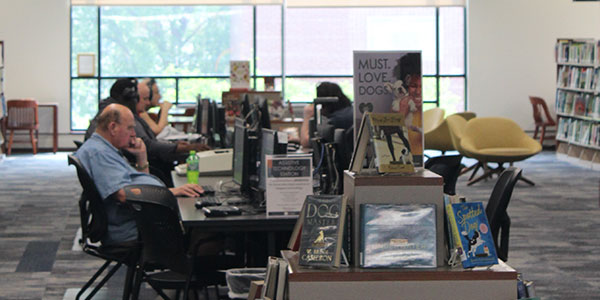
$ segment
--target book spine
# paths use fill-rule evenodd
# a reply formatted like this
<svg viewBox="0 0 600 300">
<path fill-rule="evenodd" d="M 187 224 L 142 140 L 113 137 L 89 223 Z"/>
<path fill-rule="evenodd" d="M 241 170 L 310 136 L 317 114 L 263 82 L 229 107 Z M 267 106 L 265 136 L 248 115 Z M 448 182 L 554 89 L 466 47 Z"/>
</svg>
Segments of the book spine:
<svg viewBox="0 0 600 300">
<path fill-rule="evenodd" d="M 344 239 L 345 224 L 346 218 L 346 202 L 345 197 L 343 197 L 339 207 L 340 215 L 338 219 L 337 243 L 336 247 L 335 256 L 333 264 L 336 268 L 340 266 L 341 252 L 343 251 Z"/>
<path fill-rule="evenodd" d="M 447 218 L 448 217 L 451 229 L 452 235 L 452 239 L 454 243 L 454 247 L 457 248 L 460 254 L 462 262 L 467 257 L 465 256 L 464 255 L 464 248 L 462 244 L 458 227 L 456 220 L 454 211 L 451 203 L 450 203 L 446 205 Z"/>
</svg>

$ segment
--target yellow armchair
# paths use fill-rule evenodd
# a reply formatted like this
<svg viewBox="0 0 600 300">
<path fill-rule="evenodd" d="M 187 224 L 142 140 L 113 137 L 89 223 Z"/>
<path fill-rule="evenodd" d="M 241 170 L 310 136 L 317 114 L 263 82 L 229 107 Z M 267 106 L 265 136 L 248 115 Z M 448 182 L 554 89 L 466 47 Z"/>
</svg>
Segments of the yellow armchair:
<svg viewBox="0 0 600 300">
<path fill-rule="evenodd" d="M 439 150 L 443 153 L 449 150 L 453 150 L 448 142 L 448 133 L 447 126 L 444 121 L 444 116 L 445 112 L 443 109 L 435 107 L 424 112 L 423 122 L 424 140 L 424 149 L 428 149 Z"/>
<path fill-rule="evenodd" d="M 467 120 L 475 115 L 475 113 L 469 112 L 463 112 L 459 113 L 456 113 L 449 116 L 438 126 L 430 131 L 425 136 L 425 149 L 430 149 L 442 151 L 443 155 L 447 151 L 455 150 L 460 152 L 459 150 L 460 144 L 459 140 Z M 451 131 L 449 124 L 450 120 L 455 123 L 454 129 Z M 451 132 L 452 131 L 454 132 L 454 137 Z"/>
<path fill-rule="evenodd" d="M 470 157 L 477 159 L 482 165 L 485 171 L 483 175 L 469 181 L 468 185 L 473 184 L 483 179 L 490 177 L 496 173 L 498 174 L 504 170 L 503 164 L 508 162 L 511 166 L 515 161 L 520 161 L 530 157 L 538 153 L 542 150 L 541 144 L 527 135 L 515 122 L 507 118 L 493 117 L 488 117 L 484 118 L 476 118 L 467 122 L 460 140 L 460 146 L 465 153 Z M 492 169 L 487 166 L 488 163 L 497 163 L 499 167 Z M 531 185 L 535 184 L 530 180 L 523 177 L 520 179 Z"/>
</svg>

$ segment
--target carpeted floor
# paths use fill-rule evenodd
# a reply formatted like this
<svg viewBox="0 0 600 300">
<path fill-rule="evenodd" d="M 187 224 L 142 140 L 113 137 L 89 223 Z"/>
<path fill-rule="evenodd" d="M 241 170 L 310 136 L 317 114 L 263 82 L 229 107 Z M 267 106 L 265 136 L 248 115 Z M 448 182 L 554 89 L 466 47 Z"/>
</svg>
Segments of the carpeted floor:
<svg viewBox="0 0 600 300">
<path fill-rule="evenodd" d="M 0 162 L 0 299 L 72 299 L 75 293 L 100 265 L 101 261 L 79 251 L 72 251 L 73 240 L 79 226 L 77 199 L 81 190 L 73 167 L 67 166 L 66 153 L 59 154 L 15 155 L 6 158 Z M 512 223 L 508 264 L 522 273 L 525 279 L 534 281 L 537 295 L 544 299 L 600 299 L 600 208 L 600 172 L 584 168 L 558 160 L 553 152 L 544 152 L 516 166 L 524 168 L 524 175 L 536 182 L 535 188 L 519 182 L 515 188 L 509 208 Z M 495 181 L 482 182 L 470 187 L 466 186 L 466 176 L 462 176 L 457 185 L 457 192 L 468 197 L 469 201 L 487 201 Z M 120 299 L 123 273 L 117 275 L 99 295 L 97 299 Z M 150 291 L 146 291 L 141 299 L 154 299 L 155 295 Z"/>
</svg>

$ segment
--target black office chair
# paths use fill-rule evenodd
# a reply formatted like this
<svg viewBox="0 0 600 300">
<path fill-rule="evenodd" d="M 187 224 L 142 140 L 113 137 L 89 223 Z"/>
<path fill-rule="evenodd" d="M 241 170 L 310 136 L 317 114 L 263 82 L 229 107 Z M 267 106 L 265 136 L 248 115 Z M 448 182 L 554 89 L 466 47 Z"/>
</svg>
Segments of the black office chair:
<svg viewBox="0 0 600 300">
<path fill-rule="evenodd" d="M 441 156 L 433 157 L 428 159 L 425 164 L 425 168 L 443 177 L 444 181 L 444 185 L 443 189 L 445 194 L 455 195 L 456 183 L 461 171 L 461 165 L 462 155 L 450 155 L 446 156 Z"/>
<path fill-rule="evenodd" d="M 194 255 L 201 244 L 213 239 L 198 240 L 192 246 L 187 239 L 181 226 L 179 220 L 177 200 L 169 190 L 163 187 L 144 185 L 131 185 L 124 188 L 127 201 L 135 213 L 140 239 L 143 245 L 137 274 L 135 280 L 132 299 L 138 299 L 141 282 L 146 281 L 163 299 L 170 299 L 162 290 L 167 289 L 173 289 L 177 290 L 176 298 L 179 298 L 179 293 L 183 289 L 183 299 L 188 299 L 189 290 L 192 289 L 197 297 L 197 290 L 204 289 L 207 295 L 206 286 L 225 284 L 225 273 L 216 271 L 230 268 L 234 259 L 226 256 L 198 256 Z M 218 289 L 215 289 L 219 299 Z"/>
<path fill-rule="evenodd" d="M 107 231 L 108 222 L 100 194 L 99 194 L 93 181 L 79 160 L 74 155 L 68 155 L 68 164 L 76 167 L 79 180 L 83 190 L 79 203 L 82 236 L 79 243 L 85 253 L 105 260 L 106 261 L 82 288 L 77 295 L 75 299 L 79 299 L 84 293 L 104 271 L 107 268 L 114 262 L 116 263 L 95 287 L 86 299 L 91 299 L 98 291 L 124 263 L 128 268 L 123 293 L 123 299 L 129 299 L 135 271 L 135 265 L 139 252 L 139 245 L 133 245 L 97 246 L 95 243 L 99 242 L 105 235 Z"/>
<path fill-rule="evenodd" d="M 77 150 L 78 149 L 82 146 L 83 142 L 77 140 L 73 140 L 73 142 L 76 146 Z"/>
<path fill-rule="evenodd" d="M 509 204 L 513 189 L 516 183 L 522 175 L 522 169 L 515 167 L 509 167 L 501 173 L 495 185 L 486 207 L 486 213 L 490 226 L 490 230 L 492 234 L 496 248 L 498 256 L 502 261 L 507 261 L 508 257 L 509 235 L 511 220 L 507 213 L 507 208 Z"/>
</svg>

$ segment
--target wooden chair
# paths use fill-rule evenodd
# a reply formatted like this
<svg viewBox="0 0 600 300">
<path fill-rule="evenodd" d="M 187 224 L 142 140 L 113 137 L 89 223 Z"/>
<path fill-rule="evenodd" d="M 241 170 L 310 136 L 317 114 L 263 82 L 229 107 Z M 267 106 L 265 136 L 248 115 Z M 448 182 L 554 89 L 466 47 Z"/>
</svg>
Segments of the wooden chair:
<svg viewBox="0 0 600 300">
<path fill-rule="evenodd" d="M 15 130 L 29 130 L 29 133 L 33 150 L 33 154 L 37 154 L 37 143 L 39 122 L 38 119 L 38 106 L 37 101 L 30 99 L 21 99 L 17 100 L 11 100 L 7 101 L 7 108 L 6 129 L 10 132 L 7 149 L 7 155 L 10 155 L 12 147 Z M 33 136 L 35 131 L 35 137 Z"/>
<path fill-rule="evenodd" d="M 541 127 L 540 141 L 542 145 L 545 138 L 550 138 L 554 139 L 556 135 L 546 136 L 546 127 L 551 127 L 557 125 L 555 121 L 550 114 L 546 102 L 542 98 L 533 96 L 529 96 L 529 98 L 533 108 L 533 115 L 535 123 L 535 130 L 533 138 L 537 139 L 538 132 Z M 543 109 L 544 115 L 541 114 Z"/>
</svg>

